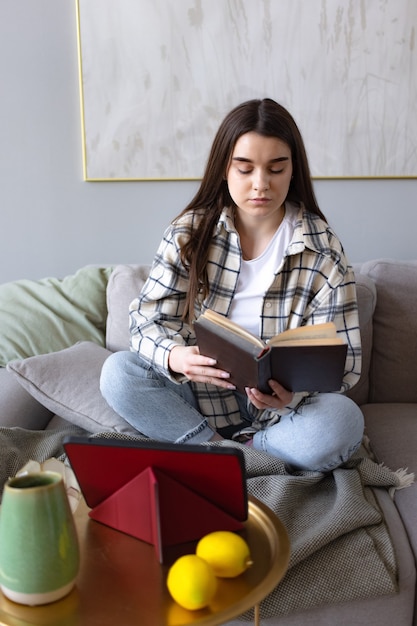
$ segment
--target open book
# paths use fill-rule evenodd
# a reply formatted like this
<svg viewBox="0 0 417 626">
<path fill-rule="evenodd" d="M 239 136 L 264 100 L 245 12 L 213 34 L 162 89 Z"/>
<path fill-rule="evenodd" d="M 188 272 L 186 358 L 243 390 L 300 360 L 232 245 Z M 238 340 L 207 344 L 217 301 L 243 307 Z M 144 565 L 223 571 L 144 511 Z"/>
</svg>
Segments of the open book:
<svg viewBox="0 0 417 626">
<path fill-rule="evenodd" d="M 341 390 L 347 351 L 347 346 L 337 335 L 335 324 L 331 322 L 291 329 L 277 335 L 267 342 L 254 335 L 222 315 L 207 309 L 194 323 L 197 342 L 201 354 L 216 359 L 218 368 L 227 371 L 231 374 L 230 380 L 239 390 L 244 392 L 245 387 L 255 387 L 265 393 L 272 393 L 267 380 L 274 379 L 290 391 L 326 392 Z"/>
</svg>

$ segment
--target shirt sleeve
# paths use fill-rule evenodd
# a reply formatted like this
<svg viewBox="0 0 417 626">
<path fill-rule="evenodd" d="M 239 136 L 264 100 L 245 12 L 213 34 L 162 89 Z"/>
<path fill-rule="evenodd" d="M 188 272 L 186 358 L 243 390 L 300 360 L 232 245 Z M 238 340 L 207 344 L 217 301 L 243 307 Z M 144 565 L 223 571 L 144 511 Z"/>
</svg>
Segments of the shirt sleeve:
<svg viewBox="0 0 417 626">
<path fill-rule="evenodd" d="M 342 258 L 342 265 L 331 263 L 332 269 L 322 267 L 320 274 L 321 289 L 315 293 L 314 303 L 310 302 L 309 313 L 304 316 L 305 324 L 313 324 L 334 321 L 338 334 L 348 346 L 344 375 L 340 392 L 345 392 L 356 384 L 360 378 L 362 359 L 361 343 L 355 281 L 352 268 L 347 265 L 343 267 L 343 255 Z M 291 411 L 302 401 L 303 397 L 308 396 L 309 392 L 299 392 L 294 394 L 293 398 L 288 406 L 280 410 L 263 410 L 255 411 L 257 421 L 269 423 L 276 416 L 281 416 Z"/>
<path fill-rule="evenodd" d="M 348 346 L 341 392 L 345 392 L 354 386 L 360 378 L 362 363 L 362 353 L 355 280 L 353 270 L 342 254 L 339 261 L 331 270 L 323 273 L 326 277 L 321 289 L 316 295 L 315 305 L 311 310 L 311 319 L 306 321 L 313 324 L 332 320 L 335 323 L 338 335 Z"/>
<path fill-rule="evenodd" d="M 172 348 L 179 345 L 192 345 L 194 341 L 194 335 L 190 326 L 181 319 L 184 310 L 185 300 L 188 288 L 188 274 L 180 261 L 179 249 L 180 237 L 187 229 L 170 226 L 165 233 L 157 252 L 147 280 L 139 296 L 131 302 L 129 309 L 131 342 L 131 350 L 137 353 L 157 370 L 177 382 L 181 382 L 184 377 L 177 375 L 170 371 L 168 364 L 169 354 Z"/>
<path fill-rule="evenodd" d="M 360 377 L 362 364 L 362 353 L 357 300 L 355 279 L 353 270 L 346 257 L 340 240 L 330 227 L 320 230 L 320 222 L 316 221 L 316 234 L 311 228 L 309 242 L 317 245 L 320 255 L 315 257 L 311 249 L 305 250 L 307 267 L 303 283 L 306 289 L 307 298 L 304 302 L 305 323 L 314 324 L 330 321 L 334 322 L 339 336 L 348 346 L 343 383 L 340 391 L 344 392 L 353 387 L 358 381 Z"/>
<path fill-rule="evenodd" d="M 361 374 L 362 362 L 362 353 L 358 310 L 355 279 L 352 268 L 348 266 L 343 280 L 336 291 L 336 300 L 334 321 L 336 325 L 338 333 L 348 345 L 342 391 L 346 391 L 353 387 L 359 380 Z"/>
</svg>

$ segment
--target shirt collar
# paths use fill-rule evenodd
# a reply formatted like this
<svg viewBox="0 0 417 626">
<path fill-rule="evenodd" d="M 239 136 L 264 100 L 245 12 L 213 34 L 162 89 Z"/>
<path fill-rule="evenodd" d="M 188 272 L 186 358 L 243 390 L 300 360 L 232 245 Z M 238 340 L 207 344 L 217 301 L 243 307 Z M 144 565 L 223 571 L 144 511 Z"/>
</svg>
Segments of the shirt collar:
<svg viewBox="0 0 417 626">
<path fill-rule="evenodd" d="M 217 226 L 217 231 L 218 233 L 222 227 L 229 233 L 234 232 L 235 234 L 236 230 L 234 223 L 234 210 L 232 206 L 224 207 L 220 216 Z"/>
<path fill-rule="evenodd" d="M 329 246 L 328 225 L 318 216 L 307 211 L 302 203 L 300 203 L 297 218 L 294 229 L 294 234 L 288 249 L 288 253 L 292 255 L 301 253 L 306 248 L 314 251 L 325 256 L 329 256 L 331 252 Z M 234 208 L 229 206 L 223 209 L 217 225 L 217 233 L 223 228 L 230 233 L 237 233 L 234 223 Z"/>
<path fill-rule="evenodd" d="M 331 252 L 329 245 L 329 227 L 327 223 L 318 216 L 306 210 L 303 204 L 300 204 L 297 220 L 295 224 L 293 237 L 288 249 L 288 253 L 292 255 L 300 253 L 305 249 L 309 249 L 325 256 L 329 256 Z"/>
</svg>

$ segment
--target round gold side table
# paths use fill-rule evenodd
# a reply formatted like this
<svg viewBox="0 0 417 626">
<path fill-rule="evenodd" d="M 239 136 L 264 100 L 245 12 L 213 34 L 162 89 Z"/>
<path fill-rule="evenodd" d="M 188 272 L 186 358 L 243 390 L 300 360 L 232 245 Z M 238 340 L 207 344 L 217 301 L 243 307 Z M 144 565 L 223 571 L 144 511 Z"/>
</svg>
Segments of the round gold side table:
<svg viewBox="0 0 417 626">
<path fill-rule="evenodd" d="M 160 566 L 153 546 L 92 520 L 88 516 L 88 508 L 82 500 L 75 514 L 81 549 L 81 565 L 76 587 L 66 598 L 52 604 L 40 607 L 25 607 L 9 601 L 0 592 L 0 624 L 7 626 L 111 626 L 118 624 L 122 626 L 213 626 L 226 623 L 254 607 L 255 611 L 255 624 L 259 626 L 259 603 L 279 582 L 287 570 L 290 551 L 288 536 L 283 525 L 270 509 L 253 497 L 249 497 L 249 515 L 242 534 L 249 543 L 254 564 L 242 575 L 234 579 L 219 579 L 218 591 L 209 607 L 198 611 L 188 611 L 175 603 L 170 596 L 166 587 L 166 576 L 170 564 L 181 554 L 194 552 L 195 544 L 184 544 L 173 547 L 166 564 Z"/>
</svg>

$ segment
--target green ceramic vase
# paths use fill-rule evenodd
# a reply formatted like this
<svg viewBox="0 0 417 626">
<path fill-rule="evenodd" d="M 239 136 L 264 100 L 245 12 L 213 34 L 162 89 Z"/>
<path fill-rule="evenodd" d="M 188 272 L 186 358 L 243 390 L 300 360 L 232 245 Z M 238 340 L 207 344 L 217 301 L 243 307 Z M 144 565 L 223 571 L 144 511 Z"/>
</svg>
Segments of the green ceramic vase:
<svg viewBox="0 0 417 626">
<path fill-rule="evenodd" d="M 0 587 L 5 596 L 17 603 L 32 605 L 39 605 L 56 601 L 68 594 L 73 588 L 79 567 L 79 545 L 72 514 L 61 475 L 53 472 L 40 472 L 11 478 L 5 485 L 0 510 Z"/>
</svg>

